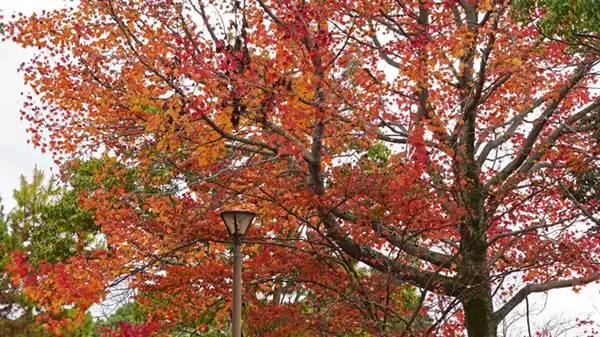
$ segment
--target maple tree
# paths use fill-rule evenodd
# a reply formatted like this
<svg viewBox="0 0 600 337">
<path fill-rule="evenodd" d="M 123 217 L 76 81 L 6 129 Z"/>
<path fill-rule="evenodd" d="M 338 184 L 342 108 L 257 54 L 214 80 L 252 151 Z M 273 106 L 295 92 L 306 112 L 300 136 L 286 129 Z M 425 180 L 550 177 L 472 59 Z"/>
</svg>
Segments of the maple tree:
<svg viewBox="0 0 600 337">
<path fill-rule="evenodd" d="M 535 24 L 518 19 L 509 0 L 319 1 L 85 0 L 61 10 L 16 16 L 5 27 L 7 37 L 23 46 L 39 48 L 36 56 L 20 68 L 33 91 L 22 109 L 35 145 L 51 154 L 66 168 L 76 159 L 106 152 L 107 164 L 97 171 L 96 181 L 111 179 L 117 183 L 85 192 L 81 205 L 92 210 L 108 245 L 36 273 L 27 271 L 27 255 L 14 261 L 25 288 L 50 307 L 70 304 L 82 310 L 104 299 L 114 286 L 124 285 L 139 292 L 138 303 L 153 308 L 149 325 L 157 321 L 165 328 L 184 322 L 194 325 L 207 310 L 217 310 L 216 319 L 227 322 L 231 255 L 227 235 L 218 215 L 225 208 L 246 208 L 259 214 L 245 245 L 245 334 L 267 336 L 403 335 L 494 336 L 499 323 L 531 294 L 569 286 L 574 289 L 599 279 L 597 221 L 598 199 L 576 183 L 597 169 L 599 113 L 597 53 L 571 52 L 564 43 L 542 35 Z M 413 287 L 420 289 L 416 308 L 403 302 L 402 296 Z M 139 184 L 126 188 L 127 173 L 135 170 Z M 414 324 L 427 315 L 434 321 L 430 324 Z M 528 2 L 529 9 L 542 10 L 540 2 Z M 206 327 L 201 324 L 188 327 L 202 332 Z"/>
</svg>

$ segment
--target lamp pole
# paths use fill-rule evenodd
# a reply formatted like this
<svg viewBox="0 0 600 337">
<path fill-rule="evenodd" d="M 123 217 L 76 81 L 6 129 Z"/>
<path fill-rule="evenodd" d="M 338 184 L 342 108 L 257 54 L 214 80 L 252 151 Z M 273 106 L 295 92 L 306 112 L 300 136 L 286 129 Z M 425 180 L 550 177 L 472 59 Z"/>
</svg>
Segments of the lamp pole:
<svg viewBox="0 0 600 337">
<path fill-rule="evenodd" d="M 233 241 L 233 291 L 232 314 L 232 333 L 233 337 L 241 337 L 241 322 L 242 296 L 241 292 L 242 272 L 242 264 L 241 247 L 243 239 L 253 220 L 256 214 L 248 211 L 232 210 L 234 211 L 225 211 L 220 214 Z"/>
<path fill-rule="evenodd" d="M 238 236 L 233 238 L 234 243 L 233 248 L 233 290 L 232 321 L 233 337 L 241 337 L 241 309 L 242 305 L 241 298 L 242 265 L 241 250 L 242 238 Z"/>
</svg>

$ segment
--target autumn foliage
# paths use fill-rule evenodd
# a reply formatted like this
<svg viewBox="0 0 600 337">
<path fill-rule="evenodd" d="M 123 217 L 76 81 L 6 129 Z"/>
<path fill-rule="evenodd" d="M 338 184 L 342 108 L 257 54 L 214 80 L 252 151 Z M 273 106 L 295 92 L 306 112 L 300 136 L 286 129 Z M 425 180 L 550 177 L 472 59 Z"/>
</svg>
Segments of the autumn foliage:
<svg viewBox="0 0 600 337">
<path fill-rule="evenodd" d="M 9 38 L 24 46 L 37 48 L 36 56 L 20 68 L 32 92 L 22 107 L 34 145 L 51 153 L 66 170 L 81 159 L 104 153 L 106 164 L 97 173 L 97 182 L 114 181 L 80 195 L 81 206 L 94 211 L 106 248 L 85 251 L 61 265 L 26 269 L 27 257 L 16 257 L 14 269 L 18 280 L 51 311 L 72 304 L 83 311 L 106 298 L 115 286 L 136 289 L 139 303 L 151 309 L 153 319 L 180 329 L 203 331 L 202 316 L 215 309 L 219 323 L 228 325 L 231 265 L 229 239 L 218 215 L 221 210 L 240 207 L 259 213 L 244 246 L 244 329 L 247 336 L 417 336 L 421 335 L 495 337 L 497 325 L 531 293 L 584 285 L 600 277 L 598 233 L 593 230 L 599 205 L 593 190 L 581 194 L 575 177 L 597 169 L 600 98 L 592 85 L 598 81 L 597 58 L 568 50 L 560 41 L 541 36 L 533 24 L 515 20 L 509 1 L 473 0 L 284 1 L 82 0 L 70 8 L 15 18 L 5 27 Z M 433 321 L 422 325 L 425 315 Z"/>
</svg>

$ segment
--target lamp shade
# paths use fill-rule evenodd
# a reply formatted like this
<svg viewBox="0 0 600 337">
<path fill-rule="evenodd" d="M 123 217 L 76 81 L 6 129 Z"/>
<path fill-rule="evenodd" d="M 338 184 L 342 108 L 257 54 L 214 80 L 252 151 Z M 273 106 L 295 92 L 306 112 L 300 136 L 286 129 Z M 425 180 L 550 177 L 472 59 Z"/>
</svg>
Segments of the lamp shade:
<svg viewBox="0 0 600 337">
<path fill-rule="evenodd" d="M 221 216 L 226 225 L 227 229 L 231 236 L 236 237 L 243 237 L 252 223 L 254 218 L 256 214 L 252 212 L 248 211 L 234 210 L 226 211 L 221 213 Z"/>
</svg>

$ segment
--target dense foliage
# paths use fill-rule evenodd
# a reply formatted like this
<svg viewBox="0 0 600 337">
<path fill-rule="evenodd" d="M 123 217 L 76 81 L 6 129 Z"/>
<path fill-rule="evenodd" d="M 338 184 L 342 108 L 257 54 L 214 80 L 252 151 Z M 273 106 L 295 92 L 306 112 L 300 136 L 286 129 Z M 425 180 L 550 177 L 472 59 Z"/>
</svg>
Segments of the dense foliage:
<svg viewBox="0 0 600 337">
<path fill-rule="evenodd" d="M 557 2 L 528 2 L 521 6 L 505 0 L 326 1 L 81 0 L 64 9 L 33 15 L 18 15 L 5 26 L 6 37 L 24 46 L 37 47 L 37 54 L 20 68 L 33 92 L 22 108 L 35 146 L 51 153 L 67 172 L 80 159 L 104 153 L 105 163 L 95 170 L 95 186 L 80 193 L 81 206 L 94 214 L 95 223 L 106 242 L 105 247 L 79 251 L 67 262 L 36 270 L 27 268 L 37 257 L 31 254 L 15 256 L 14 267 L 23 288 L 49 308 L 71 305 L 82 311 L 124 286 L 136 292 L 139 305 L 152 308 L 148 320 L 134 329 L 156 329 L 157 335 L 177 326 L 200 333 L 207 329 L 206 316 L 225 327 L 229 318 L 231 259 L 229 239 L 218 215 L 223 209 L 244 208 L 259 213 L 244 246 L 244 328 L 246 336 L 446 336 L 495 337 L 498 324 L 532 293 L 585 285 L 600 278 L 598 233 L 594 222 L 599 200 L 575 184 L 598 167 L 599 147 L 595 136 L 599 132 L 598 53 L 566 48 L 566 40 L 540 30 L 539 20 L 564 28 Z M 523 13 L 547 13 L 543 19 L 523 20 Z M 50 319 L 51 325 L 59 328 L 67 323 Z M 588 30 L 587 20 L 572 23 Z"/>
<path fill-rule="evenodd" d="M 540 31 L 548 37 L 562 40 L 568 45 L 576 49 L 583 49 L 585 53 L 590 51 L 600 55 L 600 4 L 595 0 L 515 0 L 516 15 L 524 20 L 529 20 L 533 21 Z"/>
<path fill-rule="evenodd" d="M 48 263 L 59 263 L 77 254 L 77 247 L 85 246 L 85 236 L 75 236 L 76 232 L 85 231 L 91 220 L 89 213 L 77 207 L 76 194 L 73 190 L 68 190 L 58 187 L 54 179 L 45 180 L 42 172 L 35 169 L 30 182 L 22 175 L 20 179 L 20 187 L 14 191 L 13 196 L 16 206 L 7 214 L 0 214 L 0 254 L 2 258 L 0 266 L 0 335 L 15 337 L 47 337 L 56 336 L 56 331 L 52 332 L 45 328 L 43 306 L 29 298 L 27 290 L 15 285 L 7 270 L 10 257 L 25 254 L 33 267 L 41 268 Z M 83 315 L 79 325 L 73 329 L 61 331 L 64 337 L 89 337 L 93 328 L 92 317 Z M 80 312 L 64 309 L 54 311 L 55 318 L 74 320 Z"/>
</svg>

